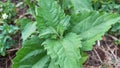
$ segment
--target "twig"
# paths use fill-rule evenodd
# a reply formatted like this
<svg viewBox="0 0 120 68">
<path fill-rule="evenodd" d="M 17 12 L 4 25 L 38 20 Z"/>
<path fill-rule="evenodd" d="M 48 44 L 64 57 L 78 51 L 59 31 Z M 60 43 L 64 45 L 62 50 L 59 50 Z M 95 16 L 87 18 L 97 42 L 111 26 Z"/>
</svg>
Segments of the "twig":
<svg viewBox="0 0 120 68">
<path fill-rule="evenodd" d="M 118 58 L 117 51 L 118 53 L 117 49 L 118 49 L 115 45 L 115 52 L 116 58 Z"/>
<path fill-rule="evenodd" d="M 25 13 L 21 15 L 20 14 L 19 18 L 23 18 L 25 16 L 29 14 L 27 13 Z"/>
<path fill-rule="evenodd" d="M 117 40 L 119 39 L 117 38 L 116 37 L 109 34 L 107 35 L 112 38 L 112 39 L 116 41 Z"/>
<path fill-rule="evenodd" d="M 114 54 L 114 51 L 111 51 L 111 50 L 108 44 L 106 42 L 106 45 L 108 49 L 111 53 L 117 62 L 117 58 Z"/>
<path fill-rule="evenodd" d="M 19 50 L 21 48 L 17 48 L 13 49 L 7 50 L 7 52 L 10 52 Z"/>
<path fill-rule="evenodd" d="M 94 51 L 96 54 L 101 63 L 102 63 L 102 61 L 99 55 L 96 50 L 95 48 Z"/>
<path fill-rule="evenodd" d="M 10 63 L 12 63 L 12 59 L 9 54 L 8 57 L 10 61 Z"/>
</svg>

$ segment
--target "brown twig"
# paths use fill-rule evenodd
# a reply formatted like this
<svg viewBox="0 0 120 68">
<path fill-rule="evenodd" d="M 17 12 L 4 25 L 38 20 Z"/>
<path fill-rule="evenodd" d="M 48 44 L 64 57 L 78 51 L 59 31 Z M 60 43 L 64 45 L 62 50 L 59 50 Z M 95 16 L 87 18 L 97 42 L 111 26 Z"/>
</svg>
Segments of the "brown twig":
<svg viewBox="0 0 120 68">
<path fill-rule="evenodd" d="M 116 37 L 109 34 L 107 35 L 112 38 L 112 39 L 116 41 L 117 40 L 119 39 L 117 38 Z"/>
<path fill-rule="evenodd" d="M 106 42 L 106 45 L 108 49 L 111 53 L 115 59 L 116 62 L 117 60 L 116 54 L 115 56 L 114 54 L 114 49 L 112 52 L 112 48 L 111 50 L 109 46 Z"/>
<path fill-rule="evenodd" d="M 9 52 L 20 50 L 19 49 L 21 48 L 16 48 L 12 49 L 6 51 Z"/>
<path fill-rule="evenodd" d="M 99 55 L 96 50 L 97 49 L 93 49 L 93 50 L 97 56 L 101 63 L 103 63 Z"/>
<path fill-rule="evenodd" d="M 19 18 L 23 18 L 25 16 L 29 14 L 27 13 L 25 13 L 21 15 L 20 14 Z"/>
</svg>

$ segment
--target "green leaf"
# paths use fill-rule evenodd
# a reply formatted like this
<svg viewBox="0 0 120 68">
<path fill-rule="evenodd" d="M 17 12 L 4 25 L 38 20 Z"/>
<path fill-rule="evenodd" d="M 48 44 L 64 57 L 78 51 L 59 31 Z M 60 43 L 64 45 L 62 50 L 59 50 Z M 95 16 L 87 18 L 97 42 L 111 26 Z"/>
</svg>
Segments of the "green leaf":
<svg viewBox="0 0 120 68">
<path fill-rule="evenodd" d="M 70 24 L 69 23 L 70 18 L 71 17 L 67 16 L 62 20 L 61 20 L 57 27 L 57 31 L 61 34 L 62 37 L 64 32 L 64 31 L 68 29 L 66 28 L 68 28 Z"/>
<path fill-rule="evenodd" d="M 41 45 L 42 40 L 41 40 L 37 37 L 35 37 L 29 40 L 25 41 L 23 45 L 24 45 L 17 53 L 16 57 L 14 58 L 12 68 L 47 68 L 49 67 L 45 67 L 49 65 L 47 64 L 50 60 L 49 56 L 46 55 L 46 51 L 44 49 Z"/>
<path fill-rule="evenodd" d="M 36 31 L 36 23 L 33 23 L 31 22 L 27 24 L 24 28 L 22 32 L 22 38 L 24 42 L 30 35 Z"/>
<path fill-rule="evenodd" d="M 101 35 L 102 37 L 105 33 L 106 32 L 110 29 L 111 25 L 114 24 L 119 20 L 120 20 L 120 19 L 119 15 L 115 14 L 107 13 L 100 13 L 96 11 L 92 12 L 84 12 L 86 11 L 82 12 L 79 14 L 74 15 L 71 19 L 72 19 L 71 21 L 73 25 L 75 25 L 72 29 L 73 32 L 80 34 L 82 39 L 82 44 L 84 46 L 80 49 L 87 50 L 91 50 L 92 48 L 91 44 L 92 45 L 94 44 L 96 40 L 100 40 L 101 39 Z"/>
<path fill-rule="evenodd" d="M 57 37 L 58 35 L 62 36 L 65 30 L 67 30 L 67 28 L 69 25 L 70 16 L 66 16 L 64 12 L 64 10 L 62 10 L 60 6 L 57 2 L 58 1 L 52 0 L 39 0 L 40 6 L 39 8 L 38 6 L 37 13 L 38 11 L 37 16 L 37 20 L 38 30 L 40 30 L 40 34 L 42 29 L 42 31 L 48 29 L 49 29 L 49 27 L 55 28 L 54 29 L 57 33 L 56 32 Z M 51 31 L 53 31 L 52 29 Z"/>
<path fill-rule="evenodd" d="M 56 60 L 56 63 L 54 63 L 58 66 L 60 66 L 60 68 L 79 68 L 80 67 L 79 60 L 81 58 L 80 54 L 80 50 L 79 50 L 81 46 L 80 37 L 81 36 L 74 34 L 76 33 L 70 33 L 68 34 L 64 37 L 64 38 L 59 40 L 49 39 L 44 42 L 43 43 L 43 44 L 45 48 L 46 50 L 47 48 L 47 52 L 49 56 L 50 55 L 52 60 Z"/>
</svg>

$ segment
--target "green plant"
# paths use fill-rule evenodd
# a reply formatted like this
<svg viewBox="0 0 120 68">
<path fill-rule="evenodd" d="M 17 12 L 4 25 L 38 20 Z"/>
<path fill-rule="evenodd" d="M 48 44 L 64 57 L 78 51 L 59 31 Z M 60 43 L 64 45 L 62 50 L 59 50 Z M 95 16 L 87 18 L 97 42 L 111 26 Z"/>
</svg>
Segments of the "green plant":
<svg viewBox="0 0 120 68">
<path fill-rule="evenodd" d="M 18 30 L 18 27 L 14 25 L 13 21 L 14 23 L 14 21 L 16 13 L 16 10 L 15 5 L 8 0 L 8 1 L 4 3 L 0 1 L 0 55 L 5 56 L 6 54 L 6 50 L 11 48 L 15 43 L 16 41 L 12 38 L 13 34 L 14 36 Z M 8 24 L 13 23 L 11 25 Z"/>
<path fill-rule="evenodd" d="M 12 47 L 15 43 L 15 39 L 14 41 L 13 38 L 11 36 L 15 35 L 18 29 L 18 27 L 11 25 L 9 25 L 5 23 L 1 26 L 0 27 L 0 55 L 5 56 L 6 54 L 6 49 L 8 49 Z"/>
<path fill-rule="evenodd" d="M 96 40 L 100 40 L 101 38 L 105 33 L 105 32 L 109 30 L 112 24 L 114 24 L 120 19 L 119 15 L 111 13 L 102 12 L 94 11 L 91 5 L 91 0 L 60 0 L 62 1 L 54 0 L 37 0 L 39 6 L 36 6 L 35 10 L 36 12 L 36 28 L 39 34 L 39 36 L 34 35 L 29 38 L 30 39 L 25 39 L 23 43 L 23 47 L 17 52 L 17 56 L 14 58 L 12 68 L 81 68 L 83 63 L 84 63 L 87 58 L 87 56 L 84 51 L 87 51 L 92 50 L 93 44 L 94 44 Z M 70 11 L 68 14 L 63 11 L 66 10 L 66 9 Z"/>
</svg>

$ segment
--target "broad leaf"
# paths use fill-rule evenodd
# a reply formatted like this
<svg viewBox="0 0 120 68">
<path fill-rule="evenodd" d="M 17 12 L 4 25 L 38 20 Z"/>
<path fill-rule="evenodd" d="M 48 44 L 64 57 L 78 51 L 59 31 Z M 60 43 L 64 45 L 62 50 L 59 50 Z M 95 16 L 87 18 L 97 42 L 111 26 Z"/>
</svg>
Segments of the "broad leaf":
<svg viewBox="0 0 120 68">
<path fill-rule="evenodd" d="M 81 46 L 80 37 L 81 36 L 74 34 L 76 33 L 69 33 L 71 34 L 67 34 L 64 38 L 59 40 L 49 39 L 44 42 L 43 43 L 44 47 L 46 47 L 44 48 L 48 50 L 47 51 L 48 55 L 50 55 L 52 59 L 52 60 L 56 60 L 56 63 L 55 64 L 60 66 L 60 68 L 79 68 L 80 66 L 80 65 L 79 61 L 81 57 L 80 54 L 80 50 L 79 50 Z"/>
<path fill-rule="evenodd" d="M 28 40 L 25 42 L 24 43 L 23 49 L 22 47 L 17 53 L 16 57 L 14 58 L 12 68 L 49 68 L 47 66 L 49 65 L 47 64 L 50 60 L 49 56 L 46 55 L 46 51 L 44 49 L 41 45 L 41 41 L 42 42 L 39 38 L 35 37 L 36 38 L 33 38 L 29 40 Z"/>
<path fill-rule="evenodd" d="M 81 35 L 82 41 L 82 45 L 83 45 L 82 49 L 85 50 L 91 50 L 93 46 L 92 45 L 96 42 L 94 41 L 99 40 L 102 38 L 100 37 L 104 35 L 107 30 L 108 32 L 108 30 L 111 26 L 111 25 L 115 23 L 119 20 L 120 20 L 120 19 L 119 15 L 107 13 L 100 13 L 96 11 L 92 12 L 84 12 L 86 11 L 82 12 L 79 14 L 75 15 L 70 19 L 72 19 L 71 21 L 73 25 L 75 25 L 72 29 L 72 31 Z"/>
</svg>

